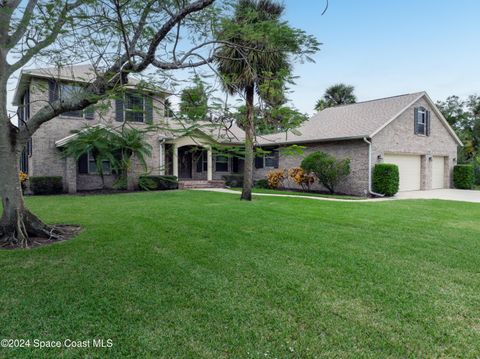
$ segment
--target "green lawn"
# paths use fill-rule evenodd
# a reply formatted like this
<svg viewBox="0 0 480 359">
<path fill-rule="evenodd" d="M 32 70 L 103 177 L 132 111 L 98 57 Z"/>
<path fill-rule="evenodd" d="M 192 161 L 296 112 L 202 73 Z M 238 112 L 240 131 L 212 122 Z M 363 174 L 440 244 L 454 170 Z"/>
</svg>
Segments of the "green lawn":
<svg viewBox="0 0 480 359">
<path fill-rule="evenodd" d="M 291 198 L 258 197 L 251 203 L 242 202 L 234 195 L 196 191 L 174 191 L 117 195 L 38 197 L 27 199 L 28 206 L 48 222 L 81 224 L 85 230 L 74 240 L 32 250 L 0 251 L 0 338 L 17 338 L 49 340 L 111 338 L 114 344 L 110 349 L 0 349 L 0 357 L 62 358 L 308 358 L 312 357 L 363 358 L 434 357 L 472 358 L 480 356 L 480 205 L 442 201 L 392 201 L 373 203 L 352 203 L 309 201 Z"/>
<path fill-rule="evenodd" d="M 330 194 L 316 193 L 312 193 L 296 191 L 281 190 L 269 189 L 257 188 L 253 188 L 252 193 L 256 193 L 279 194 L 293 195 L 304 196 L 328 198 L 354 200 L 361 200 L 366 198 L 344 195 Z M 230 188 L 236 191 L 241 192 L 242 188 Z"/>
</svg>

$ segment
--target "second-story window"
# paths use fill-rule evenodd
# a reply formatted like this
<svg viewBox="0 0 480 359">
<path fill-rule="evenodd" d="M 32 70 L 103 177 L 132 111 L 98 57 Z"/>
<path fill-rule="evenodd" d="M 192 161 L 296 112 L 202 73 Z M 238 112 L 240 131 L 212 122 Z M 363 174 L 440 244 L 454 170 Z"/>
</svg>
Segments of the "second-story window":
<svg viewBox="0 0 480 359">
<path fill-rule="evenodd" d="M 423 107 L 419 107 L 414 109 L 414 133 L 418 135 L 430 136 L 430 112 L 426 109 Z"/>
<path fill-rule="evenodd" d="M 144 98 L 142 95 L 131 93 L 126 93 L 125 96 L 125 120 L 135 122 L 144 122 Z"/>
<path fill-rule="evenodd" d="M 66 83 L 61 83 L 60 88 L 60 96 L 62 100 L 66 100 L 66 101 L 77 98 L 81 96 L 83 96 L 83 91 L 82 87 L 77 85 Z M 77 117 L 83 117 L 83 111 L 81 110 L 77 110 L 75 111 L 71 111 L 63 113 L 64 116 Z"/>
</svg>

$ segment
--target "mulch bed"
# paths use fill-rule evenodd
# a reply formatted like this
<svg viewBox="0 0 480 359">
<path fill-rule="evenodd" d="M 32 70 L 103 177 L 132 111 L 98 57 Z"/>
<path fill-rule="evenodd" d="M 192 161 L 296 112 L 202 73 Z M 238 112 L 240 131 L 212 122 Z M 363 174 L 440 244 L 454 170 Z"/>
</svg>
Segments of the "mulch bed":
<svg viewBox="0 0 480 359">
<path fill-rule="evenodd" d="M 61 230 L 62 234 L 62 239 L 55 239 L 43 238 L 37 237 L 31 238 L 31 244 L 26 248 L 21 247 L 17 245 L 10 244 L 6 244 L 0 245 L 0 250 L 28 249 L 30 249 L 58 243 L 69 240 L 74 239 L 82 230 L 81 226 L 72 225 L 60 224 L 55 226 L 55 228 Z"/>
</svg>

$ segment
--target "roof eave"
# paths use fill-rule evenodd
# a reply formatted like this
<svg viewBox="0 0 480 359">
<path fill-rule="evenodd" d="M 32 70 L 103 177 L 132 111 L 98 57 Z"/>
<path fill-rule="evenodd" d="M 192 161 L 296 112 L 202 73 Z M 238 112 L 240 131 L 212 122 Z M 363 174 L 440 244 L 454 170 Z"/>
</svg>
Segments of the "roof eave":
<svg viewBox="0 0 480 359">
<path fill-rule="evenodd" d="M 354 136 L 340 137 L 320 139 L 302 140 L 293 140 L 277 141 L 273 141 L 268 143 L 262 142 L 263 143 L 258 143 L 255 145 L 260 147 L 263 146 L 281 145 L 290 144 L 304 144 L 324 142 L 334 142 L 339 141 L 356 140 L 360 140 L 366 137 L 370 137 L 367 135 L 360 135 L 358 136 Z"/>
</svg>

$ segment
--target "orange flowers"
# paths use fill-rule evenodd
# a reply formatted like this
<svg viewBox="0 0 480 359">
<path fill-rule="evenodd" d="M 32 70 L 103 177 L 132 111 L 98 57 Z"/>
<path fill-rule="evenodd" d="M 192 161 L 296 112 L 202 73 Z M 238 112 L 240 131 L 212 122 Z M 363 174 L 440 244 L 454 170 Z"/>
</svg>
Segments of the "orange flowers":
<svg viewBox="0 0 480 359">
<path fill-rule="evenodd" d="M 19 173 L 19 179 L 22 184 L 23 184 L 28 180 L 28 176 L 25 172 L 21 171 Z"/>
<path fill-rule="evenodd" d="M 301 186 L 303 190 L 308 190 L 310 186 L 314 183 L 314 177 L 311 175 L 307 173 L 300 167 L 294 167 L 290 169 L 289 168 L 288 173 L 289 177 L 292 178 L 295 183 Z"/>
<path fill-rule="evenodd" d="M 282 182 L 283 184 L 283 182 L 285 178 L 285 170 L 281 169 L 277 169 L 279 170 L 273 170 L 268 172 L 267 175 L 267 180 L 270 187 L 271 188 L 275 189 L 279 187 Z"/>
</svg>

